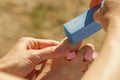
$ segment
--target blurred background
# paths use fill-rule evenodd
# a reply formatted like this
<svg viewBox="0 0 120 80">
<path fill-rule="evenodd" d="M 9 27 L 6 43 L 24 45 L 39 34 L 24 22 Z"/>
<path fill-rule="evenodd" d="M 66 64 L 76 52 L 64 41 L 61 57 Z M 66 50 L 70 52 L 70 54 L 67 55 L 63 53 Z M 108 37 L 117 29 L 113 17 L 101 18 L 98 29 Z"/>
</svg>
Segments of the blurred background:
<svg viewBox="0 0 120 80">
<path fill-rule="evenodd" d="M 21 37 L 31 37 L 47 39 L 52 39 L 60 41 L 61 40 L 65 37 L 63 26 L 64 23 L 79 15 L 85 11 L 89 8 L 90 0 L 0 0 L 0 57 L 4 56 L 17 42 Z M 77 59 L 70 62 L 66 61 L 63 57 L 63 59 L 57 59 L 53 60 L 52 65 L 48 64 L 47 63 L 48 67 L 44 69 L 48 71 L 50 67 L 48 66 L 52 66 L 51 72 L 48 74 L 46 79 L 43 80 L 79 80 L 79 79 L 81 75 L 80 68 L 82 63 L 79 62 L 82 61 L 81 58 L 78 57 Z M 100 48 L 105 36 L 105 32 L 102 30 L 84 40 L 83 44 L 91 42 L 89 43 L 91 43 L 95 45 L 97 51 L 99 52 Z M 55 75 L 51 75 L 52 72 Z"/>
<path fill-rule="evenodd" d="M 7 53 L 15 44 L 21 37 L 31 37 L 48 39 L 61 40 L 65 37 L 65 34 L 63 28 L 63 24 L 68 21 L 77 16 L 89 8 L 90 0 L 52 0 L 0 0 L 0 39 L 0 57 L 1 57 Z M 89 42 L 94 44 L 96 48 L 97 51 L 99 51 L 102 43 L 104 39 L 105 33 L 103 30 L 100 31 L 90 37 L 86 39 L 85 39 L 84 43 L 85 43 Z"/>
</svg>

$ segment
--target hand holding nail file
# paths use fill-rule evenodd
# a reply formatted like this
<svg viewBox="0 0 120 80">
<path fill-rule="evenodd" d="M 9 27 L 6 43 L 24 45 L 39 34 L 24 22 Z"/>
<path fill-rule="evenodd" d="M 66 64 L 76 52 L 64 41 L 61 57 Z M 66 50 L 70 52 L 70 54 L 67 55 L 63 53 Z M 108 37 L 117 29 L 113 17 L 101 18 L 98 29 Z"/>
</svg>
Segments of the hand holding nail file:
<svg viewBox="0 0 120 80">
<path fill-rule="evenodd" d="M 64 28 L 66 35 L 70 41 L 74 44 L 75 44 L 86 38 L 91 35 L 98 31 L 102 28 L 101 25 L 95 22 L 94 23 L 93 15 L 96 10 L 101 7 L 102 4 L 103 6 L 103 2 L 101 5 L 99 4 L 95 7 L 96 6 L 92 6 L 95 8 L 92 8 L 85 12 L 79 16 L 68 22 L 64 24 Z M 100 3 L 100 0 L 99 1 Z"/>
</svg>

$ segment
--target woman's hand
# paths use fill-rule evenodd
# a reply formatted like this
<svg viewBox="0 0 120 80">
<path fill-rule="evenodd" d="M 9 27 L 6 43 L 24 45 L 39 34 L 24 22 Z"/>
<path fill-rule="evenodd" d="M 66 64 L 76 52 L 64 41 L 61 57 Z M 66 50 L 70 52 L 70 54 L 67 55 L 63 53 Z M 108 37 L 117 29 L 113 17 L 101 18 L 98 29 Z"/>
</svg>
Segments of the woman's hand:
<svg viewBox="0 0 120 80">
<path fill-rule="evenodd" d="M 44 60 L 48 60 L 46 59 L 54 57 L 54 55 L 52 55 L 55 46 L 59 44 L 59 42 L 52 40 L 35 39 L 33 39 L 35 38 L 24 38 L 20 39 L 14 48 L 9 51 L 7 55 L 3 57 L 0 61 L 0 70 L 11 74 L 16 76 L 23 77 L 23 78 L 26 77 L 31 74 L 31 75 L 34 79 L 35 76 L 37 76 L 37 71 L 35 70 L 35 66 L 43 62 L 44 64 Z"/>
<path fill-rule="evenodd" d="M 35 70 L 36 65 L 41 64 L 41 62 L 44 66 L 46 60 L 50 59 L 63 57 L 67 55 L 70 60 L 69 52 L 70 54 L 73 50 L 73 52 L 79 49 L 80 45 L 82 44 L 80 43 L 76 45 L 72 45 L 69 41 L 68 39 L 65 39 L 61 42 L 56 41 L 52 40 L 47 40 L 31 38 L 24 38 L 20 39 L 16 46 L 5 56 L 0 60 L 0 70 L 11 74 L 14 75 L 25 78 L 26 77 L 28 78 L 29 75 L 29 79 L 36 78 L 40 71 Z M 72 52 L 72 56 L 73 55 L 75 56 L 75 52 L 74 55 Z"/>
<path fill-rule="evenodd" d="M 120 48 L 120 35 L 119 37 L 120 29 L 120 24 L 119 26 L 120 20 L 120 0 L 105 0 L 104 6 L 95 13 L 95 20 L 103 26 L 103 27 L 107 32 L 106 37 L 104 41 L 104 45 L 103 43 L 102 45 L 99 56 L 98 57 L 93 63 L 84 76 L 81 80 L 89 80 L 87 79 L 92 80 L 119 80 L 120 71 L 119 66 L 120 68 L 120 56 L 119 52 Z"/>
<path fill-rule="evenodd" d="M 109 25 L 107 24 L 112 23 L 113 23 L 120 18 L 120 9 L 119 11 L 120 7 L 120 0 L 105 0 L 104 6 L 96 12 L 94 17 L 96 22 L 100 23 L 102 25 L 105 30 L 107 30 Z M 111 29 L 113 26 L 110 26 Z M 94 0 L 94 1 L 95 1 L 96 0 Z"/>
<path fill-rule="evenodd" d="M 81 41 L 80 43 L 75 45 L 76 44 L 71 44 L 69 40 L 65 38 L 65 39 L 60 42 L 52 40 L 47 40 L 31 38 L 27 37 L 29 38 L 23 38 L 19 40 L 19 41 L 13 49 L 5 56 L 0 60 L 0 71 L 2 71 L 10 74 L 13 75 L 32 80 L 36 79 L 41 72 L 44 67 L 45 67 L 46 61 L 46 60 L 51 59 L 63 57 L 66 57 L 68 59 L 73 59 L 76 55 L 76 51 L 82 52 L 81 57 L 80 59 L 79 57 L 81 63 L 79 64 L 82 65 L 86 64 L 85 67 L 81 68 L 82 71 L 85 71 L 88 67 L 92 60 L 94 59 L 95 55 L 93 54 L 94 52 L 94 47 L 90 45 L 87 45 L 82 48 L 79 51 L 79 49 L 81 45 Z M 42 64 L 42 66 L 40 70 L 36 70 L 35 68 L 38 64 Z M 61 70 L 64 70 L 62 67 Z M 61 65 L 60 63 L 59 66 Z M 53 66 L 52 69 L 54 68 Z M 54 75 L 53 73 L 52 75 Z"/>
</svg>

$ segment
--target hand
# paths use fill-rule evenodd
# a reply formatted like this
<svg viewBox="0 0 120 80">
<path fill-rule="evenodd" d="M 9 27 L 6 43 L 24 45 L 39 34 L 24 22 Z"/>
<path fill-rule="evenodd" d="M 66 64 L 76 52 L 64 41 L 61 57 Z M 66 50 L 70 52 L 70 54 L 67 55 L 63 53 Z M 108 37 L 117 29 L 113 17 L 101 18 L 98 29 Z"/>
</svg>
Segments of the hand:
<svg viewBox="0 0 120 80">
<path fill-rule="evenodd" d="M 15 76 L 2 72 L 0 72 L 0 79 L 3 80 L 25 80 L 25 79 Z"/>
<path fill-rule="evenodd" d="M 100 23 L 103 27 L 106 31 L 107 30 L 109 25 L 108 24 L 112 22 L 113 24 L 115 20 L 116 22 L 116 18 L 118 20 L 120 17 L 120 9 L 119 11 L 120 7 L 120 0 L 105 0 L 104 6 L 96 12 L 94 17 L 96 22 Z"/>
<path fill-rule="evenodd" d="M 0 70 L 4 72 L 6 72 L 10 74 L 24 78 L 31 79 L 29 80 L 34 80 L 38 76 L 41 71 L 42 70 L 35 70 L 36 65 L 41 64 L 43 65 L 42 69 L 43 68 L 46 62 L 45 60 L 56 58 L 63 57 L 67 55 L 68 57 L 72 57 L 71 56 L 67 54 L 72 52 L 72 53 L 76 54 L 73 52 L 79 50 L 81 43 L 81 41 L 79 44 L 75 45 L 71 44 L 68 39 L 64 39 L 61 43 L 53 40 L 33 39 L 35 38 L 24 38 L 20 39 L 16 46 L 5 56 L 0 60 Z M 84 60 L 88 61 L 89 63 L 92 61 L 89 61 L 89 57 L 85 57 Z M 91 51 L 90 55 L 92 53 Z M 80 51 L 82 51 L 81 49 Z M 86 51 L 85 49 L 84 51 Z M 83 57 L 82 55 L 81 57 Z M 81 70 L 83 70 L 82 68 Z M 90 58 L 91 60 L 91 57 Z M 93 57 L 92 58 L 93 60 Z"/>
<path fill-rule="evenodd" d="M 49 56 L 50 58 L 49 53 L 52 53 L 52 50 L 50 46 L 55 46 L 59 44 L 59 42 L 52 40 L 44 40 L 40 39 L 28 38 L 23 38 L 21 39 L 20 39 L 16 46 L 9 52 L 8 53 L 7 55 L 0 60 L 1 65 L 0 66 L 1 71 L 3 71 L 17 76 L 24 77 L 25 77 L 30 74 L 33 75 L 32 77 L 37 75 L 35 71 L 35 69 L 34 71 L 36 65 L 41 63 L 41 62 L 45 60 L 46 60 Z M 45 48 L 48 47 L 50 48 Z"/>
<path fill-rule="evenodd" d="M 119 38 L 120 29 L 119 25 L 120 21 L 120 10 L 119 12 L 120 4 L 120 0 L 106 0 L 104 6 L 100 9 L 93 15 L 95 15 L 94 17 L 97 22 L 100 23 L 107 32 L 106 39 L 105 37 L 104 43 L 101 48 L 99 57 L 95 60 L 89 69 L 86 73 L 81 80 L 89 80 L 87 79 L 92 80 L 119 80 L 119 77 L 120 73 L 119 68 L 120 64 L 119 63 L 120 57 L 117 56 L 119 56 L 119 52 L 118 54 L 120 47 L 120 36 Z M 115 66 L 116 66 L 116 68 L 112 67 Z M 107 54 L 105 53 L 109 53 L 109 55 Z M 116 46 L 118 47 L 115 47 Z"/>
<path fill-rule="evenodd" d="M 36 78 L 40 71 L 36 71 L 35 69 L 36 65 L 40 64 L 41 63 L 45 64 L 45 60 L 56 58 L 63 57 L 70 53 L 72 51 L 78 50 L 80 46 L 81 43 L 77 44 L 79 45 L 74 45 L 70 44 L 69 40 L 66 39 L 61 42 L 62 43 L 52 40 L 35 39 L 33 38 L 24 38 L 20 39 L 16 46 L 9 52 L 8 53 L 7 55 L 0 60 L 0 70 L 17 76 L 30 79 L 35 78 Z"/>
</svg>

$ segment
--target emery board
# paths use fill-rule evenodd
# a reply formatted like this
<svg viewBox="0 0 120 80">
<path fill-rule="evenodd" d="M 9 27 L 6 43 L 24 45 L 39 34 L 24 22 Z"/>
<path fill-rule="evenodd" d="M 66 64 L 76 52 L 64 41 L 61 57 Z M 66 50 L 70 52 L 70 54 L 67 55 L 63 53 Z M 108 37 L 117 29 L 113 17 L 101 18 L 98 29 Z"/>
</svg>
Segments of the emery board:
<svg viewBox="0 0 120 80">
<path fill-rule="evenodd" d="M 86 11 L 77 17 L 68 22 L 64 24 L 64 28 L 66 35 L 70 41 L 74 44 L 76 44 L 82 40 L 86 38 L 100 30 L 102 28 L 100 24 L 96 23 L 93 18 L 93 15 L 95 11 L 99 8 L 101 7 L 99 6 L 96 7 L 91 9 L 90 9 Z"/>
</svg>

